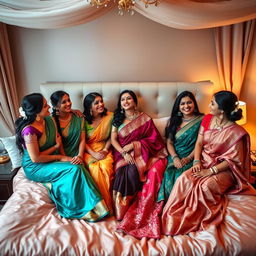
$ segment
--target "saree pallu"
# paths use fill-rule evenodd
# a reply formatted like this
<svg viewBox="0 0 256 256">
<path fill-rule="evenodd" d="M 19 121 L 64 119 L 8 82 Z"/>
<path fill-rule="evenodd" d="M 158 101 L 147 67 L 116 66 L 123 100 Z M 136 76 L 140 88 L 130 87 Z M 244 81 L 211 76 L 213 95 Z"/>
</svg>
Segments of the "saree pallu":
<svg viewBox="0 0 256 256">
<path fill-rule="evenodd" d="M 188 156 L 194 149 L 197 138 L 198 132 L 203 116 L 197 116 L 196 118 L 177 131 L 175 135 L 174 147 L 177 155 L 181 159 Z M 158 202 L 163 200 L 166 202 L 168 199 L 175 182 L 180 175 L 185 171 L 192 167 L 193 162 L 192 161 L 187 164 L 181 168 L 175 168 L 172 157 L 169 154 L 168 158 L 168 162 L 167 167 L 164 173 L 164 177 L 158 195 Z"/>
<path fill-rule="evenodd" d="M 169 198 L 163 210 L 162 219 L 162 226 L 163 234 L 170 235 L 186 234 L 193 231 L 203 230 L 207 229 L 210 225 L 219 225 L 222 221 L 225 214 L 228 201 L 226 194 L 243 194 L 256 195 L 256 192 L 248 182 L 250 173 L 250 164 L 249 155 L 250 141 L 249 136 L 243 128 L 235 124 L 233 124 L 221 130 L 211 129 L 204 132 L 202 155 L 201 161 L 203 168 L 209 168 L 225 160 L 228 161 L 229 169 L 207 177 L 193 178 L 191 170 L 186 171 L 177 179 Z"/>
<path fill-rule="evenodd" d="M 95 184 L 86 169 L 81 165 L 74 165 L 68 162 L 35 163 L 31 161 L 28 151 L 24 150 L 22 165 L 27 178 L 33 181 L 43 183 L 48 190 L 50 197 L 54 202 L 59 213 L 62 217 L 69 218 L 84 219 L 91 222 L 98 221 L 108 214 L 108 211 L 104 201 L 101 196 Z M 33 134 L 37 135 L 39 142 L 39 148 L 41 152 L 55 145 L 56 131 L 55 123 L 50 116 L 49 118 L 45 118 L 45 131 L 42 133 L 32 126 L 29 126 L 23 129 L 22 136 L 29 136 Z"/>
<path fill-rule="evenodd" d="M 80 142 L 81 133 L 85 131 L 84 120 L 84 118 L 76 116 L 73 113 L 70 121 L 65 128 L 61 128 L 62 132 L 62 141 L 64 149 L 66 155 L 72 157 L 77 156 L 79 152 L 79 148 Z"/>
<path fill-rule="evenodd" d="M 165 168 L 167 163 L 166 157 L 167 153 L 164 143 L 158 131 L 155 127 L 151 118 L 142 112 L 137 118 L 121 128 L 118 132 L 118 141 L 122 147 L 133 142 L 134 149 L 132 154 L 136 164 L 127 164 L 120 153 L 116 151 L 114 155 L 115 163 L 115 178 L 113 186 L 113 197 L 116 216 L 118 220 L 122 220 L 118 225 L 117 229 L 121 230 L 138 238 L 145 237 L 152 237 L 156 238 L 160 236 L 160 224 L 159 211 L 160 207 L 156 200 Z"/>
<path fill-rule="evenodd" d="M 84 160 L 87 167 L 93 179 L 97 185 L 100 191 L 102 196 L 106 203 L 111 213 L 113 210 L 113 206 L 111 194 L 111 188 L 114 174 L 113 171 L 113 156 L 110 150 L 105 158 L 101 160 L 97 160 L 87 153 L 84 154 Z M 103 150 L 110 135 L 112 118 L 113 118 L 113 113 L 108 111 L 106 116 L 103 116 L 102 120 L 98 126 L 94 129 L 88 122 L 85 123 L 86 135 L 86 144 L 88 144 L 93 151 L 98 152 Z"/>
</svg>

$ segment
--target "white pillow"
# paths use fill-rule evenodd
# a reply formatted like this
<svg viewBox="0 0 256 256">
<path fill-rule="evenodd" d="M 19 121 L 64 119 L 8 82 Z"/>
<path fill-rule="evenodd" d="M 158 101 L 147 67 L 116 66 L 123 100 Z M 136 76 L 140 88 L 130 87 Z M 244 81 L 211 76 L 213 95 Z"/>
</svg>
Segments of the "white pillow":
<svg viewBox="0 0 256 256">
<path fill-rule="evenodd" d="M 162 117 L 164 118 L 153 119 L 153 121 L 156 127 L 160 133 L 163 138 L 164 138 L 165 128 L 167 124 L 169 117 Z"/>
<path fill-rule="evenodd" d="M 16 139 L 15 136 L 10 136 L 12 137 L 8 137 L 0 138 L 4 146 L 7 151 L 12 163 L 12 167 L 13 169 L 19 167 L 21 167 L 22 163 L 22 155 L 17 147 L 16 143 Z"/>
</svg>

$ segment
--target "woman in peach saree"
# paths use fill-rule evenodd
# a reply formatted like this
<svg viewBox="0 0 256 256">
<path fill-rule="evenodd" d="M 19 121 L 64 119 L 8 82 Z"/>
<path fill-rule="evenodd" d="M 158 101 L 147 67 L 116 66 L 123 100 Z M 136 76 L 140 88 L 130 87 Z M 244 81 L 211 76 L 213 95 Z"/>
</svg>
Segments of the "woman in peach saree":
<svg viewBox="0 0 256 256">
<path fill-rule="evenodd" d="M 190 232 L 207 229 L 211 225 L 219 225 L 222 221 L 225 215 L 228 199 L 227 194 L 243 194 L 256 195 L 256 192 L 249 183 L 250 169 L 250 160 L 249 156 L 250 144 L 249 134 L 240 126 L 234 122 L 242 118 L 242 110 L 238 108 L 238 103 L 236 95 L 228 91 L 220 91 L 214 95 L 210 105 L 210 113 L 203 118 L 195 149 L 195 156 L 192 168 L 183 173 L 177 180 L 166 204 L 163 210 L 162 219 L 162 228 L 163 234 L 170 235 L 187 234 Z"/>
<path fill-rule="evenodd" d="M 113 177 L 113 157 L 112 153 L 110 149 L 111 144 L 110 139 L 111 125 L 113 117 L 113 113 L 108 111 L 107 110 L 104 105 L 103 99 L 101 95 L 95 92 L 94 92 L 87 95 L 84 99 L 83 105 L 84 107 L 84 113 L 86 120 L 85 124 L 86 136 L 86 141 L 84 157 L 85 164 L 89 171 L 93 179 L 96 183 L 100 191 L 102 196 L 106 203 L 111 213 L 113 212 L 112 200 L 111 193 L 111 189 Z"/>
</svg>

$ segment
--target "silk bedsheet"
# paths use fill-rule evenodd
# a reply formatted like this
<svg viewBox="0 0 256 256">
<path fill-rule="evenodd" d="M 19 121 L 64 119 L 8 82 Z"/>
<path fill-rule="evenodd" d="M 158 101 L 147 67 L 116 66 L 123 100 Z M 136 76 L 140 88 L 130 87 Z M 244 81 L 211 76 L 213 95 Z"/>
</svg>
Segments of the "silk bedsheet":
<svg viewBox="0 0 256 256">
<path fill-rule="evenodd" d="M 82 220 L 70 220 L 60 217 L 57 212 L 44 187 L 40 184 L 28 180 L 24 175 L 22 167 L 18 172 L 14 179 L 14 192 L 4 206 L 0 213 L 0 255 L 24 256 L 33 255 L 74 255 L 78 256 L 83 255 L 177 255 L 218 255 L 228 255 L 232 256 L 237 255 L 256 255 L 256 197 L 252 196 L 236 195 L 229 196 L 229 202 L 224 222 L 219 227 L 211 226 L 207 231 L 193 232 L 188 235 L 168 236 L 163 236 L 158 240 L 145 238 L 138 240 L 131 236 L 116 232 L 116 226 L 117 222 L 113 216 L 97 223 L 88 223 Z"/>
</svg>

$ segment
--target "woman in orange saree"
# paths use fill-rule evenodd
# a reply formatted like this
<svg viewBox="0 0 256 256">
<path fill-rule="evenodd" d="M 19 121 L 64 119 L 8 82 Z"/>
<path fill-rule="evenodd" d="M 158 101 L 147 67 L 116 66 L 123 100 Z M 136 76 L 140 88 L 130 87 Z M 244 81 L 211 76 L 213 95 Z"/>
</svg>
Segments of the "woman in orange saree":
<svg viewBox="0 0 256 256">
<path fill-rule="evenodd" d="M 163 234 L 170 235 L 187 234 L 190 232 L 207 229 L 211 225 L 219 225 L 222 221 L 224 217 L 228 201 L 227 194 L 243 194 L 256 195 L 256 192 L 249 183 L 250 169 L 250 159 L 249 155 L 250 141 L 248 133 L 241 127 L 234 122 L 242 118 L 242 110 L 238 108 L 238 103 L 236 95 L 228 91 L 220 91 L 214 95 L 210 105 L 210 114 L 206 115 L 202 121 L 195 149 L 195 156 L 192 168 L 182 174 L 177 180 L 166 204 L 163 210 L 162 219 L 162 228 Z"/>
<path fill-rule="evenodd" d="M 113 157 L 112 153 L 110 149 L 111 144 L 110 139 L 111 125 L 113 117 L 113 113 L 108 111 L 107 110 L 104 105 L 103 99 L 101 95 L 95 92 L 87 95 L 84 99 L 83 103 L 84 109 L 84 113 L 86 120 L 85 124 L 86 136 L 86 141 L 84 157 L 84 161 L 93 179 L 96 183 L 100 191 L 102 196 L 106 203 L 111 214 L 113 211 L 113 206 L 111 194 L 111 189 L 113 177 Z"/>
<path fill-rule="evenodd" d="M 114 163 L 115 177 L 113 185 L 113 196 L 116 218 L 121 221 L 118 226 L 117 229 L 134 236 L 138 238 L 147 237 L 159 238 L 160 234 L 160 219 L 159 215 L 162 208 L 156 201 L 157 195 L 160 187 L 167 161 L 167 152 L 163 141 L 151 118 L 144 113 L 140 113 L 137 109 L 137 98 L 133 91 L 124 90 L 120 95 L 117 109 L 114 116 L 113 125 L 111 136 L 111 142 L 115 149 L 114 155 L 115 165 Z"/>
</svg>

